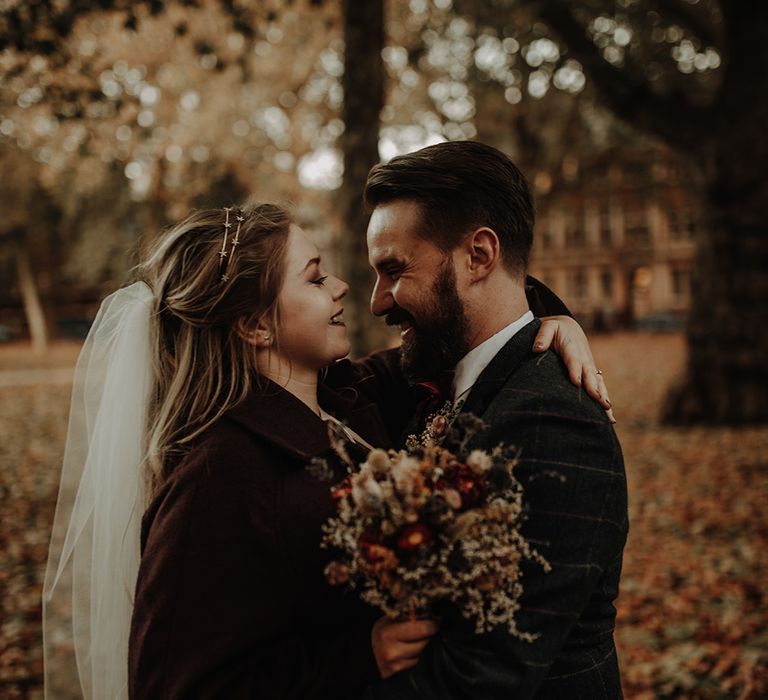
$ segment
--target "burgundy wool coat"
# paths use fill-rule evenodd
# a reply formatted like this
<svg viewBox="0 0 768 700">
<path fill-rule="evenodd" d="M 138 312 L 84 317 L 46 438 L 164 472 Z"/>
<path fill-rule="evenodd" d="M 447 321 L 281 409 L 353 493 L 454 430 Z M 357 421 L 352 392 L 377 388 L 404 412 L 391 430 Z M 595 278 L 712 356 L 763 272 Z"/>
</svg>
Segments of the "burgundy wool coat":
<svg viewBox="0 0 768 700">
<path fill-rule="evenodd" d="M 290 393 L 270 383 L 213 425 L 173 470 L 152 501 L 142 520 L 142 556 L 136 591 L 129 650 L 129 692 L 132 700 L 179 700 L 183 698 L 278 699 L 344 698 L 358 696 L 364 687 L 379 678 L 371 648 L 370 629 L 380 613 L 364 605 L 355 593 L 327 585 L 322 572 L 331 555 L 319 547 L 322 523 L 335 512 L 329 488 L 347 473 L 331 452 L 325 423 Z M 325 387 L 320 390 L 320 404 L 375 446 L 388 446 L 387 434 L 375 406 L 354 388 L 338 393 Z M 327 458 L 335 478 L 324 482 L 305 468 L 313 457 Z"/>
</svg>

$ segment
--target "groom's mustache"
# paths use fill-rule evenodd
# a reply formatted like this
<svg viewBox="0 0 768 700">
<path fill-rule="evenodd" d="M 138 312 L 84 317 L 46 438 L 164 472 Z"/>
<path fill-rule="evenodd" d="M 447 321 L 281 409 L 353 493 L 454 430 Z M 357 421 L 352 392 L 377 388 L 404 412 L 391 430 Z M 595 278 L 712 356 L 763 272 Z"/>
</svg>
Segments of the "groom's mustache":
<svg viewBox="0 0 768 700">
<path fill-rule="evenodd" d="M 415 320 L 411 314 L 398 307 L 385 315 L 385 323 L 389 326 L 398 326 L 407 322 L 414 326 L 416 325 Z"/>
</svg>

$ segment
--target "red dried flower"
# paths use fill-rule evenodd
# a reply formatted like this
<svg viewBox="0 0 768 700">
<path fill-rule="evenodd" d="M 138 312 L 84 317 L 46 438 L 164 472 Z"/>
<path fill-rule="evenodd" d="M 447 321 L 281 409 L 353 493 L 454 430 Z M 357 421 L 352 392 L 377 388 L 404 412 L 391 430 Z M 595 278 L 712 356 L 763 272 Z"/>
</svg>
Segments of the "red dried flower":
<svg viewBox="0 0 768 700">
<path fill-rule="evenodd" d="M 456 481 L 456 487 L 462 497 L 463 504 L 467 507 L 471 507 L 479 501 L 482 495 L 482 486 L 476 479 L 465 475 L 460 475 Z"/>
<path fill-rule="evenodd" d="M 370 569 L 379 572 L 395 568 L 398 564 L 398 560 L 394 552 L 387 547 L 379 544 L 360 542 L 360 549 L 363 559 L 370 565 Z"/>
<path fill-rule="evenodd" d="M 339 484 L 331 489 L 331 496 L 333 501 L 337 502 L 347 496 L 351 495 L 352 490 L 351 483 L 348 476 L 344 481 Z"/>
<path fill-rule="evenodd" d="M 414 550 L 431 540 L 433 536 L 429 528 L 420 522 L 403 528 L 398 538 L 397 545 L 401 550 Z"/>
</svg>

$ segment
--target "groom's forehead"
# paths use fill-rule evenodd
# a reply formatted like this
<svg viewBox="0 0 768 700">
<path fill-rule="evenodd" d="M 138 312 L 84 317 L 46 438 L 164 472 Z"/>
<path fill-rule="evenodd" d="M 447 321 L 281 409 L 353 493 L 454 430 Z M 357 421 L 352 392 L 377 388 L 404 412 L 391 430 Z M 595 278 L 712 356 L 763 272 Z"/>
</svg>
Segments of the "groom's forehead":
<svg viewBox="0 0 768 700">
<path fill-rule="evenodd" d="M 417 231 L 422 225 L 423 221 L 421 204 L 413 200 L 403 199 L 398 199 L 382 203 L 376 206 L 371 214 L 367 233 L 400 233 L 404 232 L 411 233 Z"/>
<path fill-rule="evenodd" d="M 369 258 L 371 265 L 375 268 L 382 268 L 395 263 L 403 261 L 407 256 L 407 248 L 396 241 L 391 240 L 385 241 L 378 237 L 369 237 L 368 242 Z"/>
<path fill-rule="evenodd" d="M 402 253 L 429 244 L 429 238 L 424 229 L 424 224 L 419 205 L 415 202 L 407 200 L 398 200 L 377 206 L 372 213 L 367 230 L 367 240 L 369 252 L 379 257 Z"/>
<path fill-rule="evenodd" d="M 411 234 L 399 235 L 395 234 L 391 237 L 385 235 L 369 237 L 369 261 L 372 267 L 379 272 L 388 272 L 394 269 L 401 269 L 405 266 L 415 269 L 430 268 L 439 264 L 445 255 L 432 241 Z"/>
</svg>

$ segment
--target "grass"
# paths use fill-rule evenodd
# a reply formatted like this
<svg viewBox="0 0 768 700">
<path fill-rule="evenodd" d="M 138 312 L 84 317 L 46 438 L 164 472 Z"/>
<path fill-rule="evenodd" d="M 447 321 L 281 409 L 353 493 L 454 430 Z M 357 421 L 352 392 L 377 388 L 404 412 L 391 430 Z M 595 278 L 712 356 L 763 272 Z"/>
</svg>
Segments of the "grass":
<svg viewBox="0 0 768 700">
<path fill-rule="evenodd" d="M 604 371 L 618 419 L 617 429 L 624 450 L 629 482 L 631 530 L 626 552 L 617 633 L 625 694 L 628 699 L 683 698 L 756 700 L 768 696 L 768 606 L 766 596 L 768 533 L 768 427 L 743 429 L 676 429 L 659 426 L 657 418 L 666 387 L 683 366 L 686 352 L 680 336 L 647 334 L 596 336 L 592 342 L 598 365 Z M 33 386 L 0 390 L 0 597 L 2 601 L 0 628 L 0 698 L 41 698 L 40 594 L 66 428 L 69 393 L 67 386 Z M 77 347 L 66 343 L 44 358 L 32 358 L 22 345 L 0 348 L 0 369 L 34 369 L 73 365 Z"/>
</svg>

